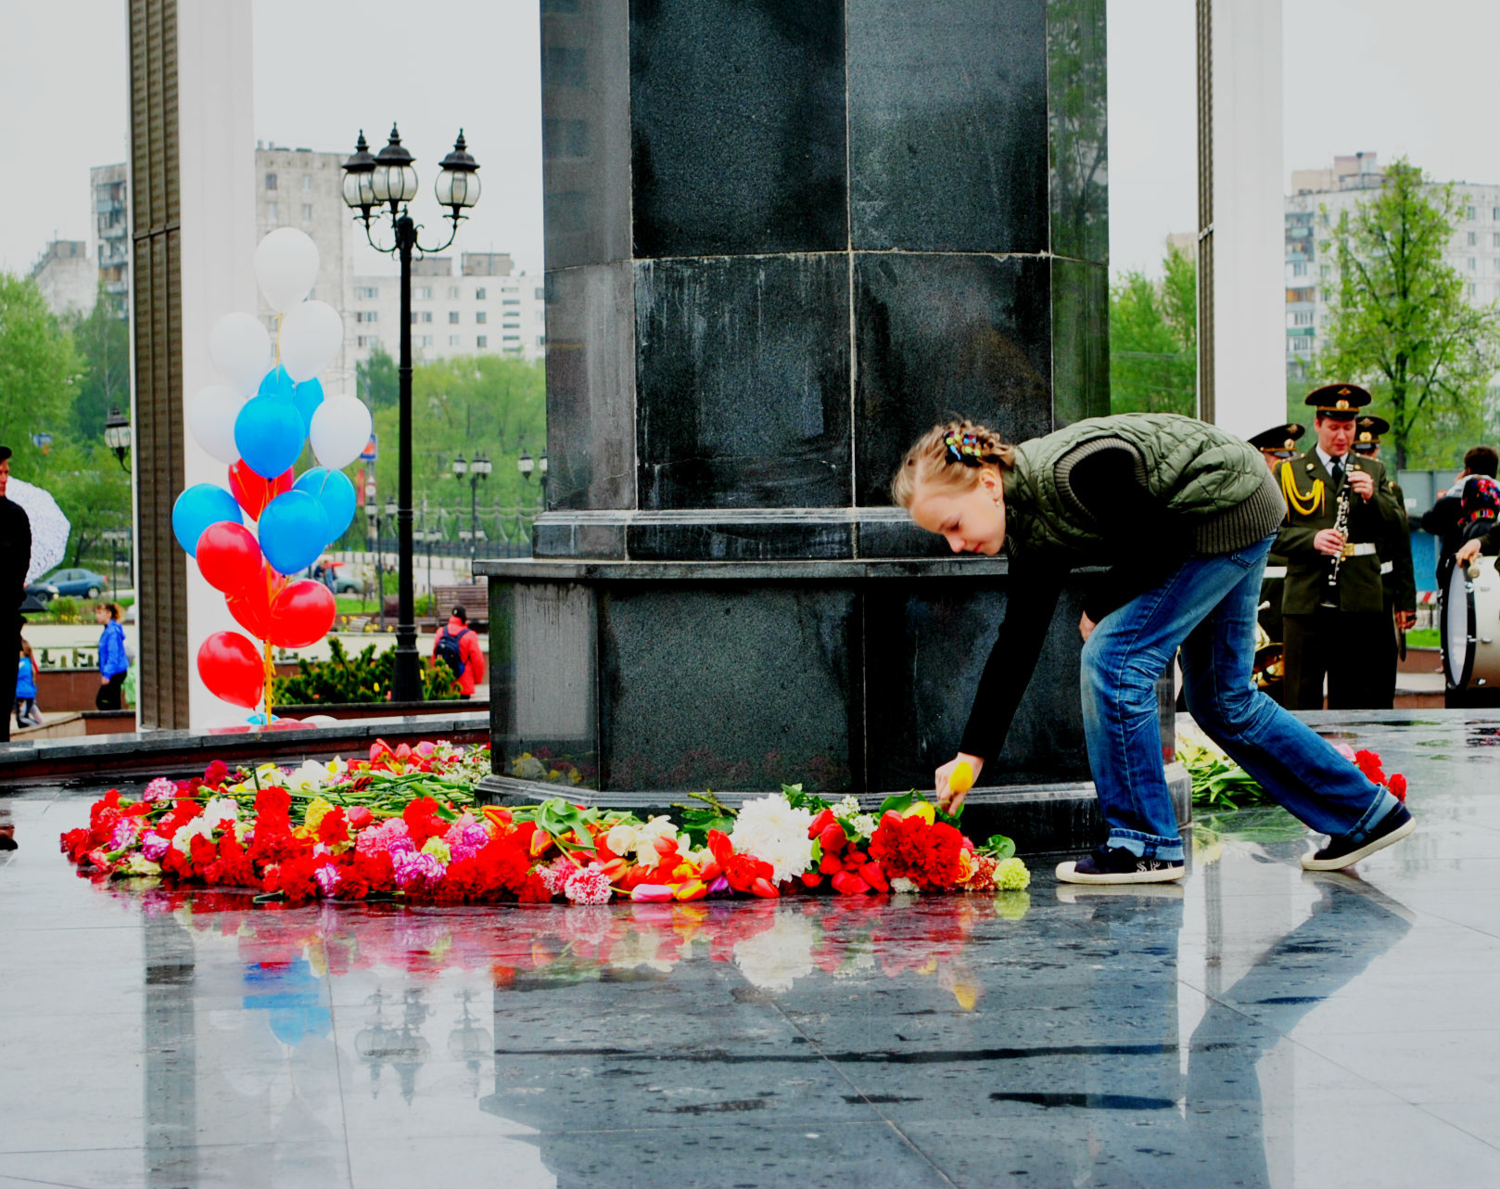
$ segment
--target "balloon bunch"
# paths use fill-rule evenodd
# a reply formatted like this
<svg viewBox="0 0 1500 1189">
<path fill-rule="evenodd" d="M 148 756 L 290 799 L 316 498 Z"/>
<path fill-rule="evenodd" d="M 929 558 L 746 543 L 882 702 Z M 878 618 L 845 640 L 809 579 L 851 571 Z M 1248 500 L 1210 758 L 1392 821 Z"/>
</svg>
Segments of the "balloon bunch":
<svg viewBox="0 0 1500 1189">
<path fill-rule="evenodd" d="M 261 644 L 235 631 L 215 632 L 204 641 L 196 657 L 200 676 L 215 697 L 249 710 L 264 701 L 264 722 L 271 722 L 272 647 L 303 648 L 324 637 L 336 618 L 335 598 L 323 583 L 286 577 L 311 565 L 351 524 L 357 504 L 353 483 L 341 472 L 363 451 L 371 432 L 370 412 L 355 396 L 326 394 L 316 375 L 335 360 L 343 340 L 340 314 L 325 302 L 306 299 L 319 271 L 319 252 L 306 233 L 281 227 L 262 239 L 253 259 L 258 285 L 279 316 L 275 344 L 260 319 L 242 311 L 223 316 L 210 332 L 210 356 L 225 382 L 204 388 L 187 405 L 187 423 L 195 438 L 211 456 L 228 466 L 227 487 L 205 482 L 186 489 L 176 501 L 172 516 L 174 535 L 210 585 L 224 594 L 233 619 Z M 319 464 L 294 477 L 293 467 L 309 442 Z"/>
</svg>

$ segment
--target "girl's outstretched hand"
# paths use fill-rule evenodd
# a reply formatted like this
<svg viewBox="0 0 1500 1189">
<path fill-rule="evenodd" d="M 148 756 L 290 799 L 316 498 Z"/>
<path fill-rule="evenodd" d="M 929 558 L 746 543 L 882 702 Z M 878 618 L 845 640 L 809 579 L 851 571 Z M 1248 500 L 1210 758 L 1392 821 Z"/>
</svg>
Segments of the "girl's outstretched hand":
<svg viewBox="0 0 1500 1189">
<path fill-rule="evenodd" d="M 960 752 L 955 758 L 935 771 L 934 786 L 939 806 L 945 813 L 956 813 L 963 804 L 970 787 L 976 782 L 984 762 L 980 757 Z M 966 780 L 961 774 L 957 781 L 952 778 L 961 765 L 968 765 L 969 772 Z"/>
</svg>

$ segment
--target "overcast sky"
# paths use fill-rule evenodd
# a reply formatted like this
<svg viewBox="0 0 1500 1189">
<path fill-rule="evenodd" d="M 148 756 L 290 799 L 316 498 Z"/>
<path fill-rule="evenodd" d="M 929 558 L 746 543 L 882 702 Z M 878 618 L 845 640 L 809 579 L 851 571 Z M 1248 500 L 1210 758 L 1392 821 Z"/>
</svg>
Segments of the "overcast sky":
<svg viewBox="0 0 1500 1189">
<path fill-rule="evenodd" d="M 484 195 L 457 248 L 510 251 L 528 272 L 541 270 L 540 147 L 536 0 L 451 0 L 425 9 L 406 0 L 255 0 L 256 136 L 282 145 L 348 152 L 360 127 L 378 145 L 395 118 L 418 162 L 423 188 L 418 217 L 439 222 L 429 186 L 460 122 L 483 169 Z M 1284 6 L 1285 164 L 1282 183 L 1292 168 L 1326 166 L 1334 154 L 1373 149 L 1383 162 L 1403 153 L 1438 178 L 1500 183 L 1500 138 L 1494 130 L 1500 2 L 1481 0 L 1293 0 Z M 51 238 L 90 239 L 88 168 L 125 157 L 127 116 L 124 0 L 0 0 L 0 113 L 9 159 L 0 235 L 0 269 L 25 273 Z M 1193 0 L 1109 0 L 1110 201 L 1112 266 L 1158 270 L 1163 238 L 1169 231 L 1193 229 L 1196 207 Z"/>
</svg>

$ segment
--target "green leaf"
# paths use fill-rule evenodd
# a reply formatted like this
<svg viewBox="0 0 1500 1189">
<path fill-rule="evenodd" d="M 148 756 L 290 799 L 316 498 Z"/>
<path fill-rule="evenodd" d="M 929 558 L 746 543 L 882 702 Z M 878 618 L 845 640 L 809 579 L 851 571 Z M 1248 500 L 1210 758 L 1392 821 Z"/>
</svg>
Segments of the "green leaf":
<svg viewBox="0 0 1500 1189">
<path fill-rule="evenodd" d="M 919 799 L 916 790 L 905 793 L 893 795 L 883 801 L 876 814 L 877 821 L 888 812 L 902 813 Z"/>
<path fill-rule="evenodd" d="M 1000 861 L 1013 857 L 1016 852 L 1016 845 L 1012 839 L 1002 834 L 994 834 L 983 845 L 977 848 L 980 853 L 989 855 Z"/>
</svg>

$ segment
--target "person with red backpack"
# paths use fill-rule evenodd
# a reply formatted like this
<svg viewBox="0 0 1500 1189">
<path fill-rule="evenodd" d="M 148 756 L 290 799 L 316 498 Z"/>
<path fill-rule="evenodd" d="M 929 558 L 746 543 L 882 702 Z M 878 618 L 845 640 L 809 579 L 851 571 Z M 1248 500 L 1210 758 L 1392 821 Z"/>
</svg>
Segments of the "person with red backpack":
<svg viewBox="0 0 1500 1189">
<path fill-rule="evenodd" d="M 436 634 L 432 656 L 434 663 L 446 663 L 453 672 L 460 688 L 462 699 L 472 698 L 478 681 L 484 680 L 485 671 L 484 657 L 479 645 L 479 635 L 468 626 L 466 608 L 461 605 L 454 607 L 448 623 Z"/>
</svg>

